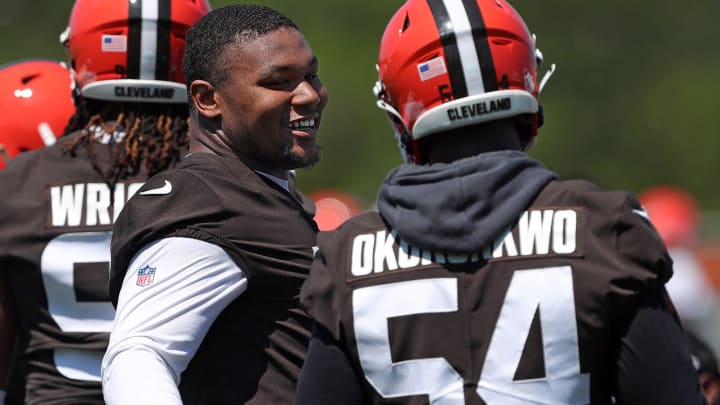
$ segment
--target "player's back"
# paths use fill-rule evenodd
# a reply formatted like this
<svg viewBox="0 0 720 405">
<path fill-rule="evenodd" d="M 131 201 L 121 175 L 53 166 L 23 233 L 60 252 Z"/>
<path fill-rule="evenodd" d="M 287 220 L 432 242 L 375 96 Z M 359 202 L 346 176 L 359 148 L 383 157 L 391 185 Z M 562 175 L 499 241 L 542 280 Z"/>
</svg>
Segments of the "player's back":
<svg viewBox="0 0 720 405">
<path fill-rule="evenodd" d="M 108 278 L 112 222 L 123 207 L 126 200 L 142 185 L 143 173 L 118 182 L 113 192 L 87 158 L 93 152 L 99 170 L 108 170 L 112 164 L 111 146 L 97 142 L 88 150 L 80 150 L 75 159 L 63 153 L 63 144 L 75 135 L 67 135 L 52 146 L 19 155 L 0 175 L 0 187 L 5 190 L 0 204 L 0 264 L 8 274 L 20 324 L 22 346 L 20 358 L 26 366 L 25 402 L 29 403 L 78 404 L 103 403 L 99 376 L 101 359 L 106 348 L 114 311 L 109 299 Z"/>
<path fill-rule="evenodd" d="M 637 305 L 638 292 L 660 285 L 669 277 L 671 265 L 665 249 L 633 197 L 627 193 L 602 191 L 587 182 L 553 182 L 548 185 L 505 233 L 496 237 L 492 245 L 478 252 L 464 253 L 417 248 L 404 241 L 377 213 L 367 213 L 349 221 L 335 232 L 319 235 L 321 258 L 317 260 L 303 291 L 303 300 L 313 317 L 337 339 L 344 342 L 359 373 L 364 374 L 364 390 L 373 403 L 382 403 L 381 398 L 394 398 L 400 403 L 491 403 L 611 403 L 611 373 L 615 365 L 620 331 Z"/>
</svg>

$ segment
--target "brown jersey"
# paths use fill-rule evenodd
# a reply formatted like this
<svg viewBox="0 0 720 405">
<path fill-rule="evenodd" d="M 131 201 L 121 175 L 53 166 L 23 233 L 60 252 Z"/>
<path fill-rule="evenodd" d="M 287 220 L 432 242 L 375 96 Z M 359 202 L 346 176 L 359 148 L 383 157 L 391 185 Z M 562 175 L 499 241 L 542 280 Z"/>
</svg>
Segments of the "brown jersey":
<svg viewBox="0 0 720 405">
<path fill-rule="evenodd" d="M 76 159 L 62 153 L 63 144 L 70 138 L 65 137 L 53 146 L 19 155 L 0 175 L 0 187 L 3 191 L 0 201 L 0 271 L 7 271 L 20 323 L 21 342 L 19 361 L 25 364 L 25 404 L 103 404 L 99 377 L 100 361 L 107 346 L 109 333 L 114 313 L 107 290 L 112 222 L 130 196 L 142 185 L 143 173 L 118 183 L 112 191 L 80 150 Z M 96 143 L 94 147 L 98 164 L 104 170 L 112 164 L 110 146 Z"/>
<path fill-rule="evenodd" d="M 148 190 L 170 184 L 172 192 L 165 196 L 142 195 L 144 188 L 130 200 L 115 224 L 112 246 L 112 263 L 110 289 L 113 302 L 117 302 L 120 287 L 129 262 L 135 253 L 150 242 L 167 237 L 189 237 L 216 244 L 233 257 L 248 278 L 248 288 L 220 314 L 213 323 L 194 357 L 182 375 L 179 388 L 185 404 L 287 404 L 291 402 L 309 338 L 310 319 L 299 305 L 300 287 L 306 278 L 313 257 L 317 228 L 313 220 L 314 206 L 311 200 L 291 188 L 293 194 L 248 168 L 238 160 L 207 154 L 194 154 L 185 158 L 175 169 L 154 177 L 145 183 Z"/>
<path fill-rule="evenodd" d="M 629 193 L 604 191 L 584 181 L 550 181 L 507 227 L 477 251 L 438 250 L 411 245 L 379 213 L 368 213 L 350 220 L 334 232 L 319 235 L 319 253 L 300 299 L 313 317 L 346 347 L 357 374 L 363 377 L 366 396 L 374 403 L 420 404 L 425 403 L 540 403 L 611 404 L 613 375 L 621 332 L 636 309 L 640 294 L 661 290 L 673 271 L 664 245 L 635 198 Z"/>
</svg>

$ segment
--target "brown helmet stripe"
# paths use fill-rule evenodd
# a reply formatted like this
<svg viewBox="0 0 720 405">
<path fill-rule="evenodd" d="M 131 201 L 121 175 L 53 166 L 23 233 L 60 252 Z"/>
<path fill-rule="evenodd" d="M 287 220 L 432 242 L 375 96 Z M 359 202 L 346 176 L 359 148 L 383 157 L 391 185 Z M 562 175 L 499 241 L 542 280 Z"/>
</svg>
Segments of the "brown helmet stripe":
<svg viewBox="0 0 720 405">
<path fill-rule="evenodd" d="M 128 2 L 128 21 L 127 78 L 134 79 L 159 80 L 169 80 L 168 73 L 168 67 L 170 56 L 171 0 L 134 0 Z"/>
<path fill-rule="evenodd" d="M 473 35 L 478 61 L 482 74 L 483 83 L 485 92 L 494 91 L 498 90 L 498 86 L 496 78 L 496 73 L 492 56 L 488 40 L 488 34 L 486 25 L 479 6 L 477 0 L 463 0 L 463 4 L 469 21 L 472 28 Z"/>
<path fill-rule="evenodd" d="M 171 20 L 171 0 L 159 0 L 157 35 L 157 49 L 156 53 L 157 57 L 155 71 L 155 79 L 160 80 L 170 80 L 169 76 L 168 67 L 170 63 L 170 42 Z"/>
<path fill-rule="evenodd" d="M 142 12 L 143 0 L 138 0 L 132 1 L 128 0 L 128 28 L 127 49 L 126 78 L 137 79 L 140 75 L 141 42 L 142 38 Z"/>
<path fill-rule="evenodd" d="M 487 29 L 477 0 L 427 0 L 435 20 L 446 57 L 447 68 L 450 76 L 454 99 L 476 94 L 480 94 L 498 89 L 494 64 L 488 40 Z"/>
<path fill-rule="evenodd" d="M 427 0 L 427 1 L 436 24 L 445 55 L 445 59 L 451 84 L 454 99 L 465 97 L 468 95 L 465 78 L 457 45 L 457 39 L 455 34 L 454 27 L 443 0 Z"/>
</svg>

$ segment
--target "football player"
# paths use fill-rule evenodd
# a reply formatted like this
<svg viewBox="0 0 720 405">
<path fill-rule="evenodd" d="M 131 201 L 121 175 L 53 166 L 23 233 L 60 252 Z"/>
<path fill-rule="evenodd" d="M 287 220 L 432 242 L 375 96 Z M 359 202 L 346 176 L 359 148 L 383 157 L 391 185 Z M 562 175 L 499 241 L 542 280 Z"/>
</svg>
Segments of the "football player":
<svg viewBox="0 0 720 405">
<path fill-rule="evenodd" d="M 0 171 L 4 168 L 11 158 L 22 152 L 36 149 L 54 144 L 69 122 L 70 118 L 75 112 L 75 105 L 72 97 L 75 85 L 72 73 L 64 63 L 48 59 L 23 59 L 0 66 L 0 111 L 4 112 L 0 116 Z"/>
<path fill-rule="evenodd" d="M 67 30 L 60 37 L 67 49 L 69 64 L 76 74 L 79 97 L 77 110 L 63 136 L 52 146 L 20 154 L 0 174 L 0 190 L 14 190 L 0 198 L 0 270 L 8 280 L 13 312 L 0 319 L 17 319 L 20 345 L 17 356 L 24 366 L 24 399 L 25 403 L 104 404 L 100 376 L 101 359 L 106 348 L 114 313 L 107 290 L 112 223 L 126 201 L 142 184 L 147 177 L 175 164 L 187 151 L 188 113 L 186 90 L 181 67 L 186 33 L 189 27 L 211 8 L 206 0 L 77 0 L 73 5 Z M 8 403 L 19 403 L 8 395 Z M 66 98 L 73 96 L 68 85 Z"/>
<path fill-rule="evenodd" d="M 0 66 L 0 146 L 0 170 L 20 153 L 54 144 L 56 140 L 63 132 L 75 110 L 73 95 L 75 84 L 72 71 L 62 62 L 41 58 L 36 59 L 23 59 Z M 12 370 L 12 391 L 7 402 L 17 402 L 12 398 L 22 398 L 22 374 L 20 363 L 15 364 L 13 358 L 17 332 L 17 321 L 7 275 L 0 268 L 0 405 L 2 403 Z M 6 188 L 2 199 L 11 193 Z"/>
<path fill-rule="evenodd" d="M 585 180 L 564 181 L 524 152 L 533 144 L 542 115 L 537 99 L 544 82 L 536 75 L 541 55 L 522 18 L 506 0 L 435 1 L 407 0 L 390 21 L 380 43 L 376 91 L 379 106 L 387 112 L 408 163 L 389 172 L 378 193 L 378 211 L 362 214 L 318 238 L 319 250 L 300 299 L 316 322 L 297 392 L 295 404 L 421 404 L 611 404 L 699 404 L 704 402 L 680 325 L 663 286 L 672 273 L 672 263 L 665 248 L 634 195 L 624 191 L 605 191 Z"/>
<path fill-rule="evenodd" d="M 311 265 L 317 232 L 312 201 L 296 189 L 291 170 L 312 165 L 321 158 L 317 136 L 322 115 L 328 100 L 327 92 L 318 75 L 319 61 L 294 21 L 266 6 L 237 4 L 212 11 L 189 30 L 184 69 L 189 91 L 193 130 L 190 137 L 190 154 L 175 168 L 151 178 L 126 205 L 113 228 L 110 292 L 118 311 L 103 365 L 103 386 L 108 404 L 224 404 L 291 404 L 310 334 L 310 319 L 299 306 L 298 294 Z"/>
</svg>

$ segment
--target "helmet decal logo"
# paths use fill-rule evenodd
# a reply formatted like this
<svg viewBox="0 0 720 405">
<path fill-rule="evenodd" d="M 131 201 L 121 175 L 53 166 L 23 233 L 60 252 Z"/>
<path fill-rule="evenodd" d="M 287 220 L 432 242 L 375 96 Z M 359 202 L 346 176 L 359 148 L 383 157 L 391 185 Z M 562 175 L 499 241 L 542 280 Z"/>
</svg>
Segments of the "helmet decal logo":
<svg viewBox="0 0 720 405">
<path fill-rule="evenodd" d="M 420 81 L 425 81 L 433 78 L 447 73 L 447 69 L 444 62 L 443 58 L 439 56 L 428 61 L 418 64 L 417 67 L 420 77 Z"/>
<path fill-rule="evenodd" d="M 458 120 L 471 119 L 483 115 L 503 111 L 508 111 L 512 109 L 512 101 L 510 97 L 504 97 L 502 98 L 482 101 L 467 105 L 461 105 L 449 108 L 447 111 L 447 116 L 449 121 L 454 121 Z"/>
<path fill-rule="evenodd" d="M 101 50 L 104 52 L 127 52 L 127 36 L 123 35 L 102 35 L 101 42 L 102 40 Z"/>
<path fill-rule="evenodd" d="M 445 103 L 453 100 L 455 98 L 454 97 L 451 90 L 449 85 L 447 84 L 442 84 L 438 86 L 438 95 L 442 103 Z"/>
<path fill-rule="evenodd" d="M 148 265 L 146 265 L 140 269 L 139 269 L 137 278 L 136 285 L 142 287 L 149 285 L 153 283 L 156 271 L 156 267 L 152 267 Z"/>
</svg>

